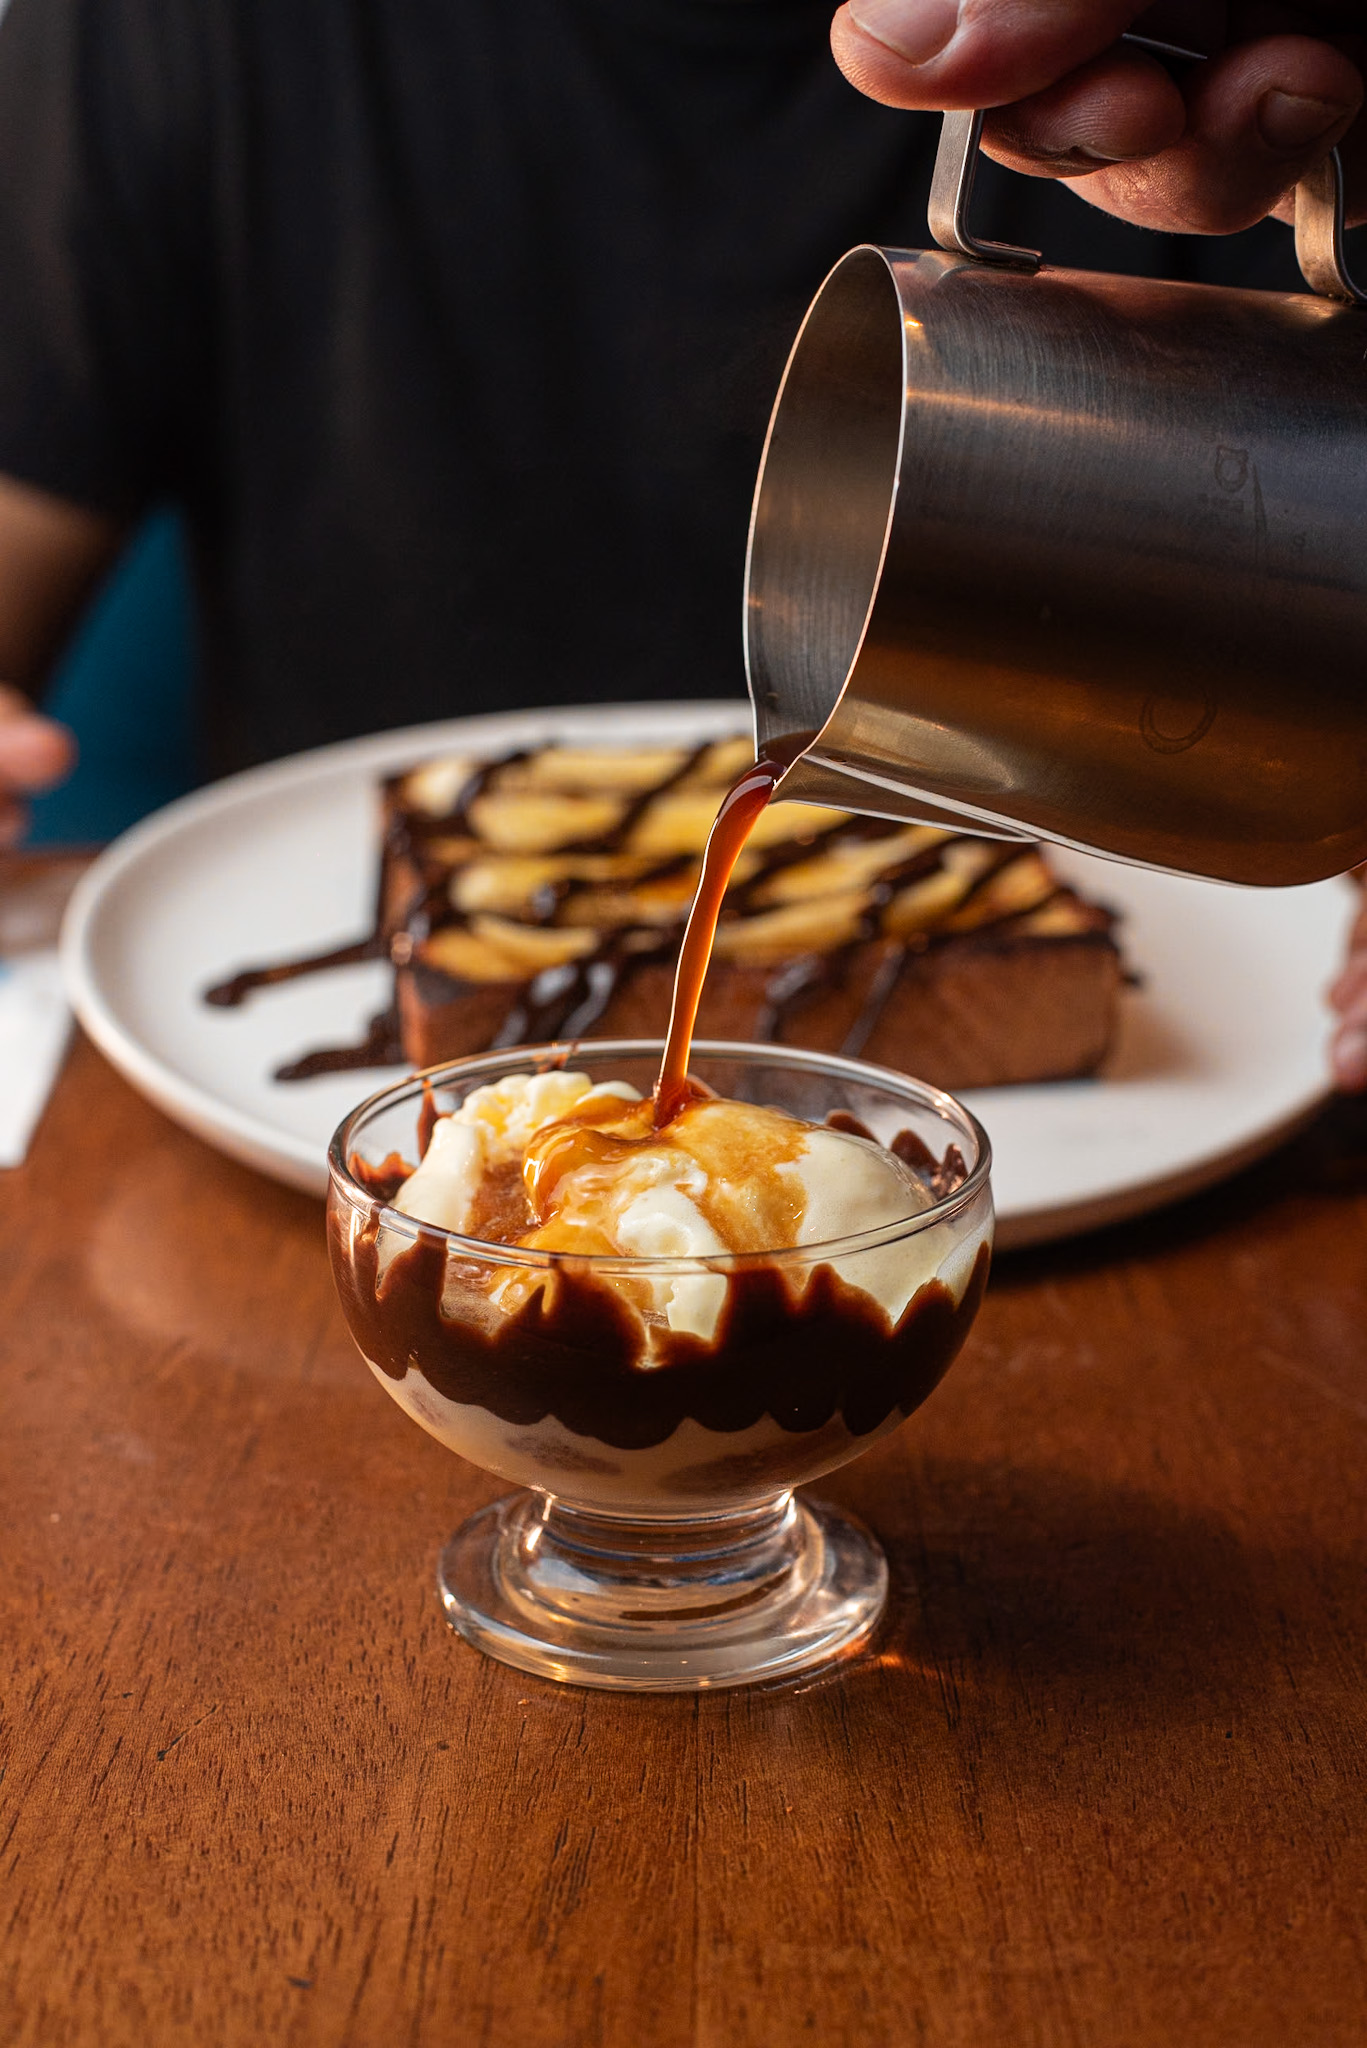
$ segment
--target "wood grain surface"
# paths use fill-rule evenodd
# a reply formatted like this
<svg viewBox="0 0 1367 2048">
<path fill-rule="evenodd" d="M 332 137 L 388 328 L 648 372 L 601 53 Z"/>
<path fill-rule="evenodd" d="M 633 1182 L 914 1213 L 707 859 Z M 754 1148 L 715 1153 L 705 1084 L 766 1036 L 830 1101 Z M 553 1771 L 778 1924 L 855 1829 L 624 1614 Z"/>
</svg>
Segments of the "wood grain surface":
<svg viewBox="0 0 1367 2048">
<path fill-rule="evenodd" d="M 438 1543 L 495 1485 L 424 1437 L 386 1398 L 353 1351 L 331 1296 L 319 1205 L 239 1170 L 170 1125 L 79 1043 L 24 1169 L 0 1176 L 0 1670 L 0 2041 L 51 2048 L 138 2044 L 606 2044 L 606 2048 L 789 2048 L 789 2044 L 1356 2045 L 1366 2037 L 1367 1513 L 1367 1116 L 1341 1104 L 1284 1154 L 1215 1195 L 1092 1241 L 1003 1261 L 970 1348 L 911 1426 L 824 1486 L 873 1522 L 894 1561 L 895 1606 L 876 1650 L 835 1678 L 778 1690 L 650 1700 L 561 1690 L 486 1662 L 447 1632 L 432 1586 Z"/>
</svg>

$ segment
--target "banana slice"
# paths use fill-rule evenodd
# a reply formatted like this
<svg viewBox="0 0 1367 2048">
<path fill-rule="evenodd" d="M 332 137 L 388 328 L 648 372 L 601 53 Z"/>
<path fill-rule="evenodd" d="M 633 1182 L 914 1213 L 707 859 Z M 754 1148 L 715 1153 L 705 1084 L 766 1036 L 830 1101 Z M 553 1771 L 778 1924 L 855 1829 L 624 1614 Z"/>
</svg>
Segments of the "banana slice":
<svg viewBox="0 0 1367 2048">
<path fill-rule="evenodd" d="M 551 856 L 513 856 L 473 859 L 452 876 L 448 894 L 453 907 L 464 913 L 486 911 L 513 917 L 529 911 L 538 892 L 568 879 L 569 863 Z"/>
<path fill-rule="evenodd" d="M 478 938 L 462 925 L 439 929 L 415 949 L 415 957 L 419 962 L 435 967 L 461 981 L 478 984 L 525 980 L 525 974 L 512 968 L 501 951 Z"/>
<path fill-rule="evenodd" d="M 912 826 L 878 839 L 838 841 L 809 859 L 780 870 L 758 890 L 756 900 L 763 905 L 786 903 L 871 885 L 880 875 L 949 838 L 948 832 L 927 826 Z"/>
<path fill-rule="evenodd" d="M 659 858 L 701 853 L 717 813 L 717 790 L 682 788 L 667 792 L 634 824 L 627 843 L 632 852 Z M 809 837 L 839 822 L 844 814 L 834 809 L 788 803 L 770 804 L 758 817 L 746 844 L 751 851 L 761 851 L 780 842 Z"/>
<path fill-rule="evenodd" d="M 519 855 L 486 854 L 468 861 L 451 878 L 447 892 L 453 907 L 464 913 L 487 911 L 513 917 L 530 916 L 538 892 L 567 882 L 610 889 L 614 883 L 632 884 L 653 865 L 648 859 L 630 855 Z M 474 842 L 453 842 L 471 852 Z M 568 921 L 586 923 L 594 920 L 586 917 Z"/>
<path fill-rule="evenodd" d="M 477 938 L 500 951 L 519 974 L 533 975 L 547 968 L 565 964 L 594 951 L 599 941 L 599 934 L 591 927 L 553 927 L 524 924 L 489 914 L 479 914 L 470 920 L 470 929 Z"/>
<path fill-rule="evenodd" d="M 439 929 L 418 948 L 418 958 L 462 980 L 481 983 L 528 980 L 546 968 L 564 965 L 593 951 L 600 941 L 594 930 L 526 925 L 492 915 L 473 916 L 468 927 L 456 926 Z"/>
<path fill-rule="evenodd" d="M 884 931 L 890 936 L 904 939 L 939 926 L 962 899 L 971 885 L 971 877 L 958 874 L 947 868 L 943 868 L 897 892 L 885 910 L 882 921 Z"/>
<path fill-rule="evenodd" d="M 648 857 L 632 853 L 585 854 L 565 856 L 564 863 L 569 879 L 586 883 L 611 885 L 617 882 L 630 883 L 648 872 L 656 863 Z"/>
<path fill-rule="evenodd" d="M 858 889 L 785 906 L 750 917 L 722 923 L 716 932 L 715 955 L 742 964 L 766 964 L 803 953 L 828 951 L 857 939 L 870 898 L 868 892 Z"/>
<path fill-rule="evenodd" d="M 1053 893 L 1056 886 L 1041 857 L 1031 850 L 998 871 L 959 912 L 947 920 L 946 930 L 969 930 L 1001 918 L 1016 916 L 1041 904 Z"/>
<path fill-rule="evenodd" d="M 688 755 L 683 748 L 638 750 L 565 747 L 541 748 L 524 761 L 513 764 L 498 775 L 496 785 L 499 794 L 528 791 L 536 793 L 587 793 L 616 795 L 629 798 L 654 787 L 679 770 Z"/>
<path fill-rule="evenodd" d="M 1104 917 L 1100 917 L 1070 895 L 1063 893 L 1023 918 L 1018 930 L 1037 936 L 1068 936 L 1105 929 Z"/>
<path fill-rule="evenodd" d="M 754 745 L 747 736 L 716 741 L 678 786 L 684 789 L 703 786 L 719 791 L 732 783 L 755 758 Z"/>
<path fill-rule="evenodd" d="M 606 929 L 631 924 L 656 926 L 680 923 L 689 909 L 700 872 L 695 865 L 658 878 L 633 889 L 575 891 L 567 900 L 563 912 L 568 922 Z"/>
<path fill-rule="evenodd" d="M 470 808 L 470 820 L 486 845 L 500 852 L 535 855 L 547 853 L 609 833 L 620 821 L 625 805 L 617 797 L 529 791 L 508 793 L 497 786 L 476 799 Z"/>
<path fill-rule="evenodd" d="M 411 770 L 400 780 L 400 801 L 423 816 L 441 817 L 450 813 L 478 765 L 473 759 L 459 756 L 437 757 Z"/>
</svg>

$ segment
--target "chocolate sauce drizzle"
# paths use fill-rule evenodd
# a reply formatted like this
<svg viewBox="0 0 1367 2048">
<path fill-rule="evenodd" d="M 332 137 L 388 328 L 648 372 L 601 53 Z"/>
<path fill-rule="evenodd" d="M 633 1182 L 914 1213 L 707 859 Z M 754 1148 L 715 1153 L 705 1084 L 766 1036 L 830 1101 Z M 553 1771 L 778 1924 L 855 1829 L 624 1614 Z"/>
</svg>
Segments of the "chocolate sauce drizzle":
<svg viewBox="0 0 1367 2048">
<path fill-rule="evenodd" d="M 363 939 L 349 943 L 325 953 L 246 969 L 204 991 L 202 1000 L 216 1007 L 237 1007 L 258 989 L 284 983 L 330 969 L 386 957 L 387 950 L 379 933 L 375 932 Z"/>
<path fill-rule="evenodd" d="M 988 1276 L 989 1253 L 983 1245 L 961 1301 L 938 1279 L 920 1289 L 893 1330 L 879 1305 L 827 1265 L 815 1268 L 800 1304 L 795 1305 L 777 1268 L 760 1265 L 732 1274 L 721 1324 L 710 1342 L 681 1332 L 656 1331 L 657 1355 L 642 1369 L 639 1320 L 608 1282 L 563 1266 L 515 1312 L 489 1323 L 443 1312 L 452 1277 L 446 1238 L 424 1229 L 379 1272 L 378 1216 L 353 1239 L 340 1209 L 329 1220 L 333 1270 L 347 1322 L 362 1352 L 387 1377 L 401 1381 L 412 1366 L 448 1401 L 479 1406 L 511 1424 L 528 1427 L 554 1416 L 566 1429 L 628 1451 L 662 1444 L 689 1417 L 715 1432 L 740 1433 L 767 1416 L 794 1436 L 820 1430 L 838 1418 L 856 1438 L 909 1414 L 930 1395 L 960 1348 L 977 1311 Z"/>
<path fill-rule="evenodd" d="M 285 1082 L 309 1079 L 322 1074 L 404 1064 L 406 1060 L 397 1010 L 391 1005 L 371 1018 L 364 1038 L 351 1046 L 319 1049 L 284 1064 L 275 1070 L 274 1079 Z"/>
<path fill-rule="evenodd" d="M 457 977 L 423 958 L 423 946 L 437 931 L 469 923 L 451 901 L 452 863 L 440 852 L 443 840 L 479 838 L 470 812 L 506 772 L 529 758 L 532 750 L 523 749 L 481 763 L 467 779 L 449 810 L 439 815 L 418 814 L 402 804 L 402 776 L 387 784 L 389 814 L 375 925 L 363 938 L 324 954 L 245 968 L 204 993 L 207 1003 L 235 1007 L 256 991 L 341 965 L 384 958 L 434 976 L 447 988 L 460 986 Z M 629 925 L 604 929 L 593 949 L 576 960 L 547 967 L 517 985 L 486 1049 L 583 1037 L 592 1031 L 626 977 L 676 956 L 683 916 L 666 926 Z M 784 960 L 766 986 L 756 1037 L 778 1041 L 802 1006 L 845 984 L 862 947 L 882 935 L 882 915 L 897 890 L 936 871 L 964 833 L 922 849 L 876 878 L 855 936 L 842 945 Z M 814 858 L 834 844 L 893 836 L 901 827 L 889 821 L 851 817 L 760 852 L 754 870 L 727 892 L 726 913 L 742 916 L 756 912 L 762 890 L 784 869 Z M 392 1006 L 375 1017 L 360 1044 L 314 1050 L 278 1068 L 275 1078 L 284 1081 L 404 1061 L 397 1012 Z M 930 930 L 903 941 L 889 939 L 856 1019 L 839 1050 L 856 1058 L 873 1037 L 908 959 L 959 934 Z M 651 805 L 688 778 L 718 742 L 709 741 L 681 755 L 665 775 L 625 803 L 616 824 L 602 834 L 554 849 L 551 858 L 620 854 Z M 544 927 L 555 925 L 569 895 L 584 884 L 568 877 L 540 890 L 518 921 Z M 956 916 L 973 903 L 999 872 L 1030 849 L 1016 841 L 999 847 L 955 903 Z M 383 901 L 386 877 L 402 859 L 422 878 L 408 903 L 385 919 Z M 972 931 L 974 939 L 999 938 L 1067 890 L 1058 887 L 1024 911 L 990 918 Z M 681 853 L 651 865 L 624 886 L 638 888 L 697 867 L 697 855 Z"/>
</svg>

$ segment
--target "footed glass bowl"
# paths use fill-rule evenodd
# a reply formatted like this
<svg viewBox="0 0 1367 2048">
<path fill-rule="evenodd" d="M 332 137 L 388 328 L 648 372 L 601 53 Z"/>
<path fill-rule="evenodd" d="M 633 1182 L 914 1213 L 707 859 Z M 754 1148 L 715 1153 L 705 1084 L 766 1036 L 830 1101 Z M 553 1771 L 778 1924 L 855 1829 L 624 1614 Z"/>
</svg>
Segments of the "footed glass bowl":
<svg viewBox="0 0 1367 2048">
<path fill-rule="evenodd" d="M 690 1690 L 791 1675 L 857 1649 L 873 1630 L 887 1595 L 883 1552 L 851 1517 L 793 1496 L 792 1488 L 844 1464 L 901 1424 L 936 1386 L 966 1337 L 985 1289 L 993 1225 L 987 1135 L 949 1095 L 872 1065 L 788 1048 L 697 1042 L 690 1071 L 720 1095 L 778 1107 L 815 1122 L 854 1123 L 919 1166 L 937 1198 L 928 1209 L 890 1226 L 797 1249 L 699 1259 L 553 1255 L 472 1240 L 417 1221 L 386 1205 L 386 1166 L 417 1162 L 425 1083 L 444 1112 L 493 1079 L 558 1064 L 650 1091 L 659 1065 L 658 1041 L 598 1041 L 575 1048 L 514 1049 L 463 1059 L 375 1094 L 344 1121 L 330 1145 L 329 1241 L 336 1283 L 352 1336 L 384 1387 L 415 1421 L 464 1458 L 526 1489 L 483 1509 L 454 1534 L 440 1557 L 439 1591 L 452 1626 L 490 1655 L 546 1677 L 613 1689 Z"/>
</svg>

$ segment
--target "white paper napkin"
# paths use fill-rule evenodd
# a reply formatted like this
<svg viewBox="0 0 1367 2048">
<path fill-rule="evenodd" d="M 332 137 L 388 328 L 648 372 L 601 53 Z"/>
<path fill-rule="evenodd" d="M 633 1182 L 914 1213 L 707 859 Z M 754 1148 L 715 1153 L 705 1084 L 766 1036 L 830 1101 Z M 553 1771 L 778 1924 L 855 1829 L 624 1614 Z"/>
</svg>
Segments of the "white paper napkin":
<svg viewBox="0 0 1367 2048">
<path fill-rule="evenodd" d="M 0 1168 L 20 1166 L 62 1061 L 70 1029 L 70 1016 L 63 993 L 57 951 L 46 949 L 26 952 L 0 962 Z"/>
</svg>

